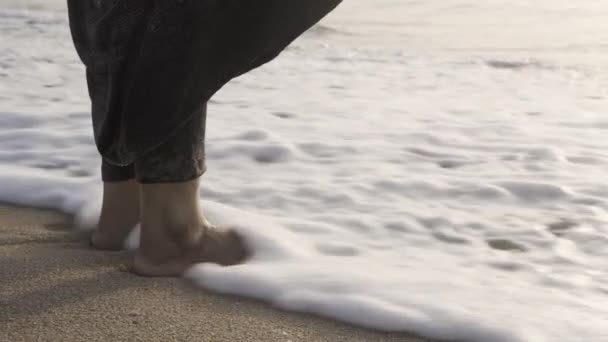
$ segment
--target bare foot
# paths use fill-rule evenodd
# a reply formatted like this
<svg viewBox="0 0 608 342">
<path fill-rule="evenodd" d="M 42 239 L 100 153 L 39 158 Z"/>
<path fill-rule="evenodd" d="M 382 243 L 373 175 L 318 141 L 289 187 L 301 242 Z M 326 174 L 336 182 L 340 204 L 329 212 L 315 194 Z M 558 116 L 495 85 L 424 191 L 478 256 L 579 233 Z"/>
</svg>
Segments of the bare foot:
<svg viewBox="0 0 608 342">
<path fill-rule="evenodd" d="M 235 232 L 231 230 L 224 230 L 211 226 L 203 216 L 199 204 L 199 179 L 181 183 L 147 184 L 140 184 L 141 222 L 141 229 L 140 248 L 135 254 L 132 271 L 137 274 L 147 276 L 163 276 L 172 277 L 179 276 L 193 264 L 201 262 L 211 262 L 226 266 L 234 265 L 244 262 L 248 255 L 243 239 Z"/>
<path fill-rule="evenodd" d="M 120 182 L 104 183 L 103 200 L 101 214 L 97 228 L 91 238 L 91 243 L 92 247 L 102 250 L 122 250 L 124 242 L 130 232 L 139 221 L 139 185 L 133 180 Z"/>
<path fill-rule="evenodd" d="M 242 263 L 246 260 L 249 254 L 242 238 L 234 230 L 223 230 L 213 227 L 204 228 L 205 232 L 196 242 L 192 242 L 185 245 L 180 249 L 180 253 L 165 260 L 154 260 L 146 257 L 140 250 L 135 255 L 132 268 L 133 272 L 139 275 L 153 277 L 176 277 L 180 276 L 195 263 L 207 262 L 219 264 L 223 266 L 230 266 Z"/>
</svg>

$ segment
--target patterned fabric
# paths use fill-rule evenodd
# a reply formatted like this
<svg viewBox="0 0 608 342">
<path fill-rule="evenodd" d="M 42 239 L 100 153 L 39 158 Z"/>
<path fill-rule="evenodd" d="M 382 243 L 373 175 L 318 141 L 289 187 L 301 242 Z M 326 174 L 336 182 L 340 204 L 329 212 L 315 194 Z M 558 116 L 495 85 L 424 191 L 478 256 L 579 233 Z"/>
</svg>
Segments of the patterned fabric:
<svg viewBox="0 0 608 342">
<path fill-rule="evenodd" d="M 142 158 L 154 153 L 185 125 L 197 122 L 193 117 L 201 114 L 200 108 L 224 85 L 232 79 L 272 60 L 290 43 L 338 5 L 342 0 L 68 0 L 70 27 L 77 52 L 87 68 L 87 78 L 92 107 L 93 126 L 96 144 L 106 163 L 118 166 L 136 165 Z M 164 151 L 186 154 L 188 149 L 163 147 Z M 166 159 L 162 157 L 149 157 L 162 165 Z"/>
<path fill-rule="evenodd" d="M 102 166 L 102 181 L 107 182 L 117 182 L 135 179 L 140 183 L 161 183 L 184 182 L 198 178 L 206 171 L 205 158 L 205 133 L 206 105 L 204 104 L 189 122 L 185 123 L 178 131 L 151 152 L 137 159 L 133 164 L 122 166 L 112 165 L 103 159 Z"/>
</svg>

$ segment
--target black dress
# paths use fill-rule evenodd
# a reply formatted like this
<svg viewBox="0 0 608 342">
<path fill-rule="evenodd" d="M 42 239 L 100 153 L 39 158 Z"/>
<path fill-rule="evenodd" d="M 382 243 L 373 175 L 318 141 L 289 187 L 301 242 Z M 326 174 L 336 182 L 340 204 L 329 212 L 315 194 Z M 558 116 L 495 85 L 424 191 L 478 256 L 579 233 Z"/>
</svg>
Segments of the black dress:
<svg viewBox="0 0 608 342">
<path fill-rule="evenodd" d="M 174 133 L 194 120 L 196 125 L 204 124 L 204 108 L 206 103 L 221 87 L 234 78 L 272 60 L 295 39 L 337 6 L 342 0 L 68 0 L 71 33 L 78 53 L 87 68 L 87 77 L 92 106 L 93 125 L 96 144 L 105 161 L 113 165 L 130 165 L 171 138 Z"/>
</svg>

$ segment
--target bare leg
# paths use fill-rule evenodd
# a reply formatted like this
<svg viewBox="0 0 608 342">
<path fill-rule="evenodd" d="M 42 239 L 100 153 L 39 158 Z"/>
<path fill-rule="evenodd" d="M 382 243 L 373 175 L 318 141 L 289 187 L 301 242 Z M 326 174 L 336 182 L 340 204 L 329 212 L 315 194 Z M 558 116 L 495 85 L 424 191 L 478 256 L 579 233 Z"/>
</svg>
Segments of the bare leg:
<svg viewBox="0 0 608 342">
<path fill-rule="evenodd" d="M 105 250 L 122 250 L 124 242 L 129 233 L 139 221 L 140 210 L 139 205 L 139 185 L 133 180 L 116 182 L 104 182 L 102 209 L 97 229 L 91 239 L 92 246 L 98 249 Z"/>
<path fill-rule="evenodd" d="M 203 216 L 199 204 L 199 179 L 191 181 L 179 183 L 140 184 L 141 222 L 141 234 L 140 247 L 134 258 L 133 271 L 138 274 L 146 276 L 179 276 L 193 264 L 200 262 L 212 262 L 227 266 L 241 263 L 247 258 L 247 251 L 243 241 L 234 231 L 224 231 L 210 225 Z"/>
</svg>

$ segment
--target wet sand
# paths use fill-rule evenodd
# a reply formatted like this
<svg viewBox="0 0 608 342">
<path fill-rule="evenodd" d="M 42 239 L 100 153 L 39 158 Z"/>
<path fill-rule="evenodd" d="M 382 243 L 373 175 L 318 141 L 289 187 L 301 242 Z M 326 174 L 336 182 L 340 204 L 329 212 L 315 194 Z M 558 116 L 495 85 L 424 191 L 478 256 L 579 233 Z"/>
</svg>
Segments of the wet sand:
<svg viewBox="0 0 608 342">
<path fill-rule="evenodd" d="M 424 340 L 403 335 L 375 332 L 307 315 L 283 312 L 263 303 L 247 299 L 216 294 L 193 287 L 188 281 L 181 279 L 148 279 L 135 276 L 124 271 L 129 255 L 125 252 L 98 252 L 87 247 L 87 237 L 71 229 L 69 217 L 49 211 L 0 205 L 0 341 L 266 341 L 362 341 L 381 341 L 426 342 Z"/>
</svg>

